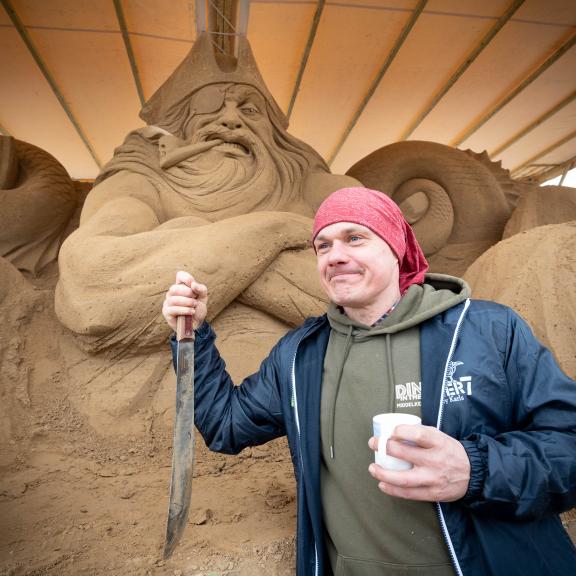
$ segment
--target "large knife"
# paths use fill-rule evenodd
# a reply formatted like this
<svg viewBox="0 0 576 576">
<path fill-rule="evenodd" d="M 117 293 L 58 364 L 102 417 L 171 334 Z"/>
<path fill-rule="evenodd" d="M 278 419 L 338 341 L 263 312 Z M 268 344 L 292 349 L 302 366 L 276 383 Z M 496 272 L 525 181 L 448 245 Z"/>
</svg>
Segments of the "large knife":
<svg viewBox="0 0 576 576">
<path fill-rule="evenodd" d="M 187 523 L 192 487 L 194 451 L 194 331 L 193 318 L 189 316 L 178 316 L 177 321 L 177 368 L 176 414 L 174 426 L 172 467 L 169 506 L 164 553 L 164 559 L 170 557 L 179 541 Z"/>
</svg>

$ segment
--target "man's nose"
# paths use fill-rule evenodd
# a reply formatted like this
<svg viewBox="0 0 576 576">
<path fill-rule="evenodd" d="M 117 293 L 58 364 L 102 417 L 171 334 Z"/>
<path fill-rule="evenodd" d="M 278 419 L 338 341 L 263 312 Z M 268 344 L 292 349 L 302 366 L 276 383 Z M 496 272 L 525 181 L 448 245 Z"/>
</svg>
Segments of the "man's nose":
<svg viewBox="0 0 576 576">
<path fill-rule="evenodd" d="M 225 107 L 219 119 L 219 123 L 223 126 L 230 130 L 240 129 L 244 125 L 236 109 L 229 107 Z"/>
<path fill-rule="evenodd" d="M 329 251 L 328 256 L 328 261 L 330 265 L 333 265 L 348 261 L 348 256 L 345 247 L 341 242 L 335 241 L 332 245 Z"/>
</svg>

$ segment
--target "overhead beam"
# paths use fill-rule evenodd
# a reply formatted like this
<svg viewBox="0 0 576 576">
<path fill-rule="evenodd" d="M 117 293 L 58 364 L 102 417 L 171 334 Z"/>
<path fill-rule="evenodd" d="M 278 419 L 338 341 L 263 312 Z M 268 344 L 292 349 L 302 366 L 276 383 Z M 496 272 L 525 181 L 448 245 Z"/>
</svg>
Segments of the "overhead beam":
<svg viewBox="0 0 576 576">
<path fill-rule="evenodd" d="M 485 115 L 462 134 L 455 139 L 450 144 L 451 146 L 458 147 L 485 124 L 541 75 L 569 50 L 576 44 L 576 33 L 573 33 L 571 37 L 558 49 L 551 54 L 541 65 L 497 104 Z"/>
<path fill-rule="evenodd" d="M 246 36 L 248 26 L 249 18 L 250 0 L 241 0 L 238 8 L 237 23 L 237 32 L 239 35 Z"/>
<path fill-rule="evenodd" d="M 132 73 L 141 105 L 144 105 L 145 99 L 141 82 L 139 72 L 128 31 L 121 3 L 121 0 L 113 0 L 115 10 L 122 37 Z"/>
<path fill-rule="evenodd" d="M 286 115 L 289 120 L 296 100 L 298 95 L 304 74 L 313 45 L 316 37 L 317 31 L 321 18 L 325 3 L 325 0 L 318 0 L 317 7 L 314 16 L 308 39 L 299 69 Z"/>
<path fill-rule="evenodd" d="M 575 163 L 574 159 L 566 164 L 561 176 L 560 180 L 558 184 L 560 186 L 562 186 L 565 179 L 569 171 L 574 168 Z"/>
<path fill-rule="evenodd" d="M 249 0 L 195 0 L 195 9 L 196 31 L 197 35 L 207 32 L 216 51 L 231 56 L 238 56 L 238 43 L 235 39 L 239 36 L 246 36 L 249 17 Z"/>
<path fill-rule="evenodd" d="M 432 99 L 425 109 L 423 110 L 401 136 L 400 140 L 407 140 L 434 109 L 440 101 L 456 83 L 468 68 L 475 62 L 478 57 L 490 43 L 498 33 L 512 17 L 526 0 L 514 0 L 507 10 L 498 20 L 481 41 L 466 58 L 451 77 Z"/>
<path fill-rule="evenodd" d="M 547 165 L 533 164 L 532 166 L 538 167 L 542 167 L 547 168 L 537 174 L 536 179 L 540 184 L 546 181 L 554 178 L 560 175 L 563 177 L 561 181 L 562 182 L 566 175 L 572 168 L 576 167 L 576 156 L 575 156 L 558 165 Z M 562 185 L 561 183 L 558 185 Z"/>
<path fill-rule="evenodd" d="M 199 36 L 203 32 L 207 31 L 206 5 L 206 0 L 195 0 L 195 13 L 196 35 Z"/>
<path fill-rule="evenodd" d="M 217 50 L 225 54 L 232 56 L 236 54 L 236 45 L 235 38 L 236 34 L 237 4 L 237 0 L 208 0 L 208 30 L 214 37 L 212 41 Z"/>
<path fill-rule="evenodd" d="M 19 17 L 12 6 L 9 0 L 0 0 L 5 10 L 36 63 L 62 108 L 95 162 L 99 168 L 102 168 L 102 164 L 91 144 L 87 136 L 78 122 L 60 90 L 55 80 L 49 71 L 40 54 L 34 45 L 28 33 L 26 28 L 22 23 Z"/>
<path fill-rule="evenodd" d="M 576 129 L 555 143 L 548 147 L 511 170 L 511 174 L 513 179 L 517 173 L 527 166 L 531 166 L 537 160 L 545 156 L 576 137 Z"/>
<path fill-rule="evenodd" d="M 328 160 L 328 164 L 331 165 L 351 133 L 377 89 L 386 73 L 395 59 L 403 44 L 413 28 L 425 7 L 428 0 L 420 0 L 396 41 L 394 45 L 370 86 L 348 125 L 337 143 Z"/>
<path fill-rule="evenodd" d="M 576 100 L 576 91 L 574 91 L 555 106 L 539 117 L 525 128 L 494 150 L 488 153 L 491 158 L 493 158 L 497 156 L 514 144 L 520 140 L 526 135 L 542 124 L 557 113 L 575 100 Z"/>
</svg>

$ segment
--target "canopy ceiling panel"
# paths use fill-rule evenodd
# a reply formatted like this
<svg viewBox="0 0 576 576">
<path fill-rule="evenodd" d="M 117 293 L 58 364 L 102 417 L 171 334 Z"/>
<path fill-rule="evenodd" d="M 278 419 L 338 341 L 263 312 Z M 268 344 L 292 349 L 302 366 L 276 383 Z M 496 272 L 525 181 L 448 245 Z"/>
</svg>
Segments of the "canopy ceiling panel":
<svg viewBox="0 0 576 576">
<path fill-rule="evenodd" d="M 522 131 L 551 114 L 556 115 L 565 104 L 576 95 L 576 84 L 574 80 L 576 68 L 576 45 L 561 58 L 549 67 L 507 104 L 503 107 L 469 137 L 462 142 L 462 146 L 477 149 L 486 149 L 498 159 L 506 158 L 499 151 L 509 140 L 518 136 Z"/>
<path fill-rule="evenodd" d="M 251 46 L 260 70 L 270 91 L 274 96 L 279 105 L 284 111 L 288 110 L 297 78 L 301 60 L 304 53 L 309 32 L 313 22 L 316 6 L 312 3 L 288 3 L 279 4 L 259 3 L 253 4 L 250 9 L 250 18 L 247 36 L 251 42 Z"/>
<path fill-rule="evenodd" d="M 566 107 L 553 117 L 533 130 L 517 143 L 513 145 L 506 151 L 509 168 L 513 171 L 523 164 L 526 159 L 539 155 L 540 153 L 556 143 L 564 140 L 575 132 L 576 124 L 576 101 Z"/>
<path fill-rule="evenodd" d="M 569 0 L 541 0 L 527 3 L 522 9 L 522 17 L 529 21 L 537 22 L 542 25 L 553 25 L 555 24 L 560 26 L 573 25 L 576 23 L 574 2 Z"/>
<path fill-rule="evenodd" d="M 195 16 L 194 3 L 177 0 L 164 0 L 161 11 L 158 0 L 138 0 L 121 3 L 137 68 L 137 73 L 142 86 L 144 99 L 148 99 L 187 55 L 195 38 Z"/>
<path fill-rule="evenodd" d="M 65 31 L 35 28 L 30 31 L 30 36 L 78 122 L 89 138 L 96 157 L 103 165 L 110 157 L 109 143 L 112 137 L 118 143 L 122 141 L 126 133 L 141 123 L 137 114 L 140 105 L 121 36 L 109 32 L 77 31 L 68 27 Z M 114 10 L 103 10 L 92 5 L 91 10 L 101 23 L 105 11 L 108 15 L 107 29 L 114 23 Z M 34 16 L 43 12 L 47 4 L 36 1 L 37 7 L 28 15 L 23 9 L 22 16 L 27 21 L 33 21 Z M 79 25 L 86 29 L 92 17 L 88 5 L 83 15 L 86 20 Z M 55 13 L 52 26 L 64 29 L 65 23 L 60 20 L 60 13 Z M 102 115 L 101 110 L 107 111 Z"/>
<path fill-rule="evenodd" d="M 335 143 L 343 133 L 383 63 L 383 58 L 392 48 L 394 43 L 410 16 L 410 11 L 402 11 L 327 5 L 323 12 L 321 22 L 295 107 L 290 122 L 292 133 L 311 145 L 325 158 L 329 158 Z"/>
<path fill-rule="evenodd" d="M 331 164 L 332 171 L 343 173 L 355 162 L 382 146 L 404 139 L 426 139 L 490 153 L 519 176 L 533 175 L 539 178 L 560 171 L 576 157 L 575 119 L 576 85 L 576 1 L 570 0 L 254 0 L 250 1 L 247 35 L 266 83 L 283 110 L 290 116 L 290 132 L 315 148 Z M 143 125 L 138 116 L 141 107 L 184 58 L 196 37 L 196 0 L 0 0 L 0 131 L 42 147 L 58 158 L 74 178 L 93 178 L 128 132 Z M 223 8 L 225 0 L 210 0 Z"/>
<path fill-rule="evenodd" d="M 7 26 L 0 26 L 0 122 L 6 133 L 33 144 L 50 152 L 71 171 L 79 175 L 92 174 L 97 172 L 98 166 L 73 125 L 27 48 L 15 29 Z"/>
<path fill-rule="evenodd" d="M 512 172 L 514 176 L 522 177 L 532 175 L 540 170 L 548 167 L 557 165 L 562 162 L 564 162 L 566 158 L 570 159 L 573 164 L 576 160 L 576 155 L 574 155 L 574 141 L 576 138 L 576 133 L 572 131 L 572 138 L 567 142 L 561 145 L 553 144 L 554 148 L 546 154 L 545 150 L 537 155 L 530 157 L 519 166 L 516 172 Z"/>
<path fill-rule="evenodd" d="M 383 145 L 401 140 L 405 132 L 442 89 L 470 52 L 476 47 L 494 23 L 490 18 L 472 18 L 454 13 L 438 12 L 445 2 L 428 2 L 431 12 L 423 12 L 417 21 L 398 54 L 382 80 L 360 119 L 336 158 L 333 167 L 337 172 L 355 163 L 375 148 L 374 143 L 377 137 Z"/>
<path fill-rule="evenodd" d="M 510 91 L 510 87 L 520 84 L 540 63 L 542 54 L 551 54 L 564 43 L 567 27 L 545 26 L 524 22 L 510 22 L 479 55 L 470 66 L 463 77 L 457 82 L 412 135 L 413 139 L 435 139 L 447 144 L 456 139 L 478 120 L 478 112 L 490 110 Z M 485 149 L 488 141 L 480 141 L 475 144 Z M 513 129 L 512 125 L 506 129 Z"/>
</svg>

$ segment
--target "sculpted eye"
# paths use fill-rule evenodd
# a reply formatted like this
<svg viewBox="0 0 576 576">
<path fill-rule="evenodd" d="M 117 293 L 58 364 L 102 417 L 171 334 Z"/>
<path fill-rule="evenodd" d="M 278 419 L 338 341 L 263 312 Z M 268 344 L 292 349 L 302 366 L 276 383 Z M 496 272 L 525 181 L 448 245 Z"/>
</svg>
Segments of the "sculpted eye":
<svg viewBox="0 0 576 576">
<path fill-rule="evenodd" d="M 255 115 L 260 114 L 260 111 L 255 105 L 248 103 L 242 105 L 240 109 L 242 113 L 249 116 L 251 115 Z"/>
</svg>

